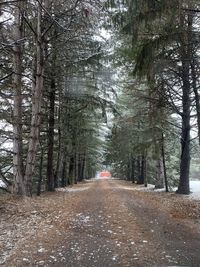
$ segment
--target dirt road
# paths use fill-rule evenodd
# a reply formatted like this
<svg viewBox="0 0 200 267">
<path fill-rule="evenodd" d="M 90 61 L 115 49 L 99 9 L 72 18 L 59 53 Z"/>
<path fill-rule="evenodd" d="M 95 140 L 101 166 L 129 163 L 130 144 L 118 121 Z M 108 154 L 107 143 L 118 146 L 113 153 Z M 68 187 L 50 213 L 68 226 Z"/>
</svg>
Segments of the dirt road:
<svg viewBox="0 0 200 267">
<path fill-rule="evenodd" d="M 85 183 L 74 187 L 70 190 L 58 192 L 52 195 L 47 195 L 31 200 L 31 203 L 18 203 L 16 208 L 17 214 L 13 212 L 12 216 L 7 218 L 9 211 L 4 210 L 1 233 L 4 233 L 4 238 L 1 237 L 3 254 L 1 266 L 52 266 L 83 267 L 123 267 L 130 266 L 134 267 L 157 266 L 200 266 L 200 227 L 198 214 L 185 216 L 177 209 L 182 209 L 186 204 L 194 210 L 194 203 L 186 201 L 184 205 L 179 205 L 182 201 L 179 196 L 169 195 L 163 198 L 162 194 L 158 196 L 154 194 L 134 190 L 135 186 L 122 181 L 111 180 L 98 180 Z M 198 208 L 200 203 L 195 203 L 195 208 Z M 179 206 L 174 205 L 178 200 Z"/>
</svg>

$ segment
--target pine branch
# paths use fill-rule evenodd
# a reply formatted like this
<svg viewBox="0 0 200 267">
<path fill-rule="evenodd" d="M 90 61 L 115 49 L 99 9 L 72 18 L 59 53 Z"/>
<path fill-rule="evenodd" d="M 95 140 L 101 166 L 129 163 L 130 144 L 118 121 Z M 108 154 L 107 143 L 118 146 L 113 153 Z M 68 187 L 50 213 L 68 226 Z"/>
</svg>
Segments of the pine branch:
<svg viewBox="0 0 200 267">
<path fill-rule="evenodd" d="M 12 193 L 11 192 L 8 188 L 2 187 L 0 185 L 0 189 L 8 193 Z"/>
<path fill-rule="evenodd" d="M 2 78 L 0 79 L 0 83 L 1 82 L 10 77 L 14 72 L 12 72 Z"/>
<path fill-rule="evenodd" d="M 182 8 L 182 10 L 191 12 L 198 13 L 200 12 L 200 9 L 196 9 L 186 8 Z"/>
<path fill-rule="evenodd" d="M 12 0 L 10 1 L 5 1 L 0 3 L 0 7 L 2 5 L 8 4 L 12 4 L 20 2 L 24 2 L 28 0 Z"/>
<path fill-rule="evenodd" d="M 6 178 L 4 174 L 3 174 L 1 170 L 0 171 L 1 179 L 2 179 L 4 183 L 8 186 L 11 186 L 12 184 L 12 182 Z"/>
</svg>

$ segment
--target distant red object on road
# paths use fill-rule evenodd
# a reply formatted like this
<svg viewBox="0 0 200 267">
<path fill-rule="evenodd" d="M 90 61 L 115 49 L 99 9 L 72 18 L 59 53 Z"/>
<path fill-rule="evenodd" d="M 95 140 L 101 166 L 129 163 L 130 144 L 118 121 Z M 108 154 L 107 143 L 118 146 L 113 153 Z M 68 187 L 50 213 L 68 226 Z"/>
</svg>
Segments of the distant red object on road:
<svg viewBox="0 0 200 267">
<path fill-rule="evenodd" d="M 100 171 L 99 177 L 104 178 L 110 178 L 111 177 L 111 173 L 108 171 L 102 171 L 101 173 Z"/>
</svg>

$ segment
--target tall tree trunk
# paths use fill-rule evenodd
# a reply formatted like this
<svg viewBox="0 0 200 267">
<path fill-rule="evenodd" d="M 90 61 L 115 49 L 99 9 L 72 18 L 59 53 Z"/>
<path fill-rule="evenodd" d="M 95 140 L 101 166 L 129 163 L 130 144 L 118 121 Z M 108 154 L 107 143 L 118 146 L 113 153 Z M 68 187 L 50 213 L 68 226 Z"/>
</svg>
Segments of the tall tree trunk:
<svg viewBox="0 0 200 267">
<path fill-rule="evenodd" d="M 48 137 L 48 150 L 47 169 L 47 187 L 48 191 L 54 191 L 54 175 L 53 160 L 54 142 L 54 126 L 55 122 L 54 117 L 55 97 L 55 89 L 56 91 L 55 81 L 54 77 L 52 77 L 51 82 L 51 90 L 49 96 L 50 103 L 49 114 L 49 118 Z"/>
<path fill-rule="evenodd" d="M 155 188 L 158 189 L 164 188 L 164 169 L 163 164 L 162 151 L 160 151 L 160 153 L 158 154 L 160 154 L 158 159 L 157 160 L 157 167 L 156 165 L 157 169 L 156 178 L 155 184 Z"/>
<path fill-rule="evenodd" d="M 59 102 L 58 119 L 58 150 L 57 154 L 56 171 L 54 185 L 55 189 L 56 188 L 59 186 L 60 170 L 61 152 L 62 154 L 61 141 L 61 124 L 60 107 L 60 100 L 59 98 Z M 60 94 L 59 97 L 60 99 Z"/>
<path fill-rule="evenodd" d="M 74 155 L 73 154 L 70 158 L 69 169 L 69 174 L 68 181 L 69 185 L 73 184 L 74 170 L 74 166 L 75 168 L 74 163 L 75 163 L 74 159 Z"/>
<path fill-rule="evenodd" d="M 137 184 L 140 184 L 141 176 L 141 158 L 139 155 L 137 158 Z"/>
<path fill-rule="evenodd" d="M 128 161 L 127 176 L 128 181 L 132 181 L 132 156 L 130 153 Z"/>
<path fill-rule="evenodd" d="M 193 59 L 191 63 L 191 70 L 192 82 L 192 86 L 195 97 L 195 103 L 197 115 L 197 122 L 198 134 L 199 146 L 200 144 L 200 97 L 198 92 L 197 83 L 197 72 L 195 68 L 195 60 Z"/>
<path fill-rule="evenodd" d="M 13 164 L 14 186 L 14 193 L 21 195 L 25 195 L 24 180 L 23 154 L 22 133 L 22 48 L 21 41 L 23 37 L 23 21 L 22 17 L 23 1 L 16 4 L 14 15 L 13 37 L 15 42 L 13 48 L 13 84 L 14 98 L 13 121 Z"/>
<path fill-rule="evenodd" d="M 75 164 L 74 179 L 74 183 L 77 184 L 78 178 L 78 154 L 75 150 L 75 157 L 74 155 L 75 160 Z"/>
<path fill-rule="evenodd" d="M 144 182 L 144 186 L 147 187 L 148 186 L 147 171 L 147 157 L 145 154 L 144 158 L 143 167 L 143 172 Z"/>
<path fill-rule="evenodd" d="M 137 183 L 140 184 L 144 184 L 145 178 L 145 168 L 146 160 L 144 155 L 142 155 L 141 160 L 141 162 L 139 159 L 138 164 L 138 171 L 140 170 L 138 179 Z"/>
<path fill-rule="evenodd" d="M 180 179 L 178 188 L 177 193 L 184 194 L 189 194 L 190 192 L 189 182 L 190 162 L 190 109 L 191 105 L 190 94 L 190 69 L 191 51 L 191 47 L 190 49 L 191 43 L 191 33 L 192 21 L 193 21 L 192 17 L 189 13 L 188 16 L 188 20 L 187 33 L 185 37 L 185 40 L 183 40 L 181 44 L 182 71 L 182 83 L 183 81 L 182 90 L 182 104 L 183 108 L 182 121 L 181 146 L 181 151 L 180 174 Z M 186 41 L 187 39 L 187 44 Z"/>
<path fill-rule="evenodd" d="M 67 171 L 66 173 L 67 165 L 67 159 L 65 154 L 64 153 L 63 158 L 62 171 L 61 186 L 64 187 L 67 185 L 67 179 L 66 175 Z"/>
<path fill-rule="evenodd" d="M 42 10 L 41 3 L 38 3 L 37 26 L 36 50 L 36 79 L 34 87 L 33 85 L 32 102 L 32 110 L 31 125 L 29 141 L 27 156 L 26 163 L 26 167 L 24 180 L 25 186 L 25 196 L 32 196 L 32 180 L 34 172 L 39 136 L 40 125 L 41 113 L 42 98 L 43 92 L 43 87 L 44 65 L 44 43 L 42 37 L 42 31 L 41 27 L 42 17 Z"/>
<path fill-rule="evenodd" d="M 129 156 L 127 164 L 127 169 L 126 174 L 127 172 L 126 176 L 126 180 L 129 181 L 131 180 L 131 161 L 130 156 Z"/>
<path fill-rule="evenodd" d="M 86 178 L 86 153 L 84 153 L 82 160 L 81 175 L 81 181 Z"/>
<path fill-rule="evenodd" d="M 132 158 L 131 165 L 131 179 L 132 183 L 135 183 L 135 172 L 136 162 L 135 158 Z"/>
<path fill-rule="evenodd" d="M 81 155 L 79 152 L 78 157 L 78 182 L 81 181 L 81 171 L 82 165 L 81 162 L 82 164 L 81 159 Z"/>
<path fill-rule="evenodd" d="M 181 153 L 180 172 L 180 179 L 178 188 L 177 193 L 185 194 L 189 194 L 190 193 L 189 182 L 190 162 L 190 90 L 189 73 L 189 69 L 185 65 L 183 73 L 186 73 L 183 77 L 183 96 L 182 100 L 183 106 L 182 125 L 181 144 Z"/>
<path fill-rule="evenodd" d="M 40 196 L 41 192 L 42 178 L 43 163 L 43 159 L 44 151 L 42 145 L 41 146 L 41 151 L 40 160 L 39 175 L 37 190 L 37 196 Z"/>
<path fill-rule="evenodd" d="M 163 167 L 164 177 L 165 187 L 165 191 L 168 192 L 169 192 L 168 184 L 168 180 L 166 167 L 165 154 L 165 144 L 164 135 L 162 132 L 162 151 Z"/>
</svg>

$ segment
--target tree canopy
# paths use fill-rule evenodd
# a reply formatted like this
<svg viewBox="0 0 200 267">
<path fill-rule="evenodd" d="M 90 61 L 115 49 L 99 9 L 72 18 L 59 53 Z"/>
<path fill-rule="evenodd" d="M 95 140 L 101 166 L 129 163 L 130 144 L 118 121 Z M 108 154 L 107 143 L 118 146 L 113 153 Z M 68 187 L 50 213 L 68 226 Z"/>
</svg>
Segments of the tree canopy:
<svg viewBox="0 0 200 267">
<path fill-rule="evenodd" d="M 1 56 L 0 81 L 0 105 L 1 137 L 0 150 L 1 164 L 0 168 L 1 180 L 5 183 L 4 189 L 20 195 L 30 196 L 34 193 L 40 194 L 44 190 L 53 191 L 60 186 L 66 186 L 95 176 L 96 172 L 106 167 L 116 176 L 141 184 L 154 183 L 157 188 L 166 187 L 167 192 L 175 183 L 178 187 L 177 193 L 190 194 L 189 182 L 191 163 L 199 157 L 198 149 L 194 152 L 193 146 L 200 144 L 199 56 L 200 41 L 199 37 L 200 11 L 199 1 L 159 1 L 155 0 L 103 1 L 42 0 L 32 1 L 5 1 L 0 2 L 0 52 Z"/>
</svg>

